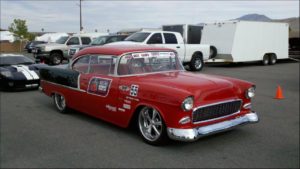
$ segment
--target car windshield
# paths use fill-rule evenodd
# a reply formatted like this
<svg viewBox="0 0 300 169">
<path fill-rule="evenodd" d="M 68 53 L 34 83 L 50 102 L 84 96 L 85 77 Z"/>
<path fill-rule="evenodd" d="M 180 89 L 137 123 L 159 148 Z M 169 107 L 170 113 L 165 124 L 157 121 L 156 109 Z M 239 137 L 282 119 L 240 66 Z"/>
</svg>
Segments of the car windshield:
<svg viewBox="0 0 300 169">
<path fill-rule="evenodd" d="M 91 42 L 91 45 L 101 45 L 105 44 L 108 38 L 108 36 L 102 36 L 98 37 Z"/>
<path fill-rule="evenodd" d="M 118 75 L 128 75 L 141 74 L 159 72 L 173 71 L 180 70 L 184 70 L 182 65 L 177 56 L 174 52 L 146 52 L 142 53 L 135 53 L 123 55 L 121 59 L 120 60 L 118 68 Z"/>
<path fill-rule="evenodd" d="M 21 64 L 33 64 L 34 62 L 30 59 L 26 57 L 22 56 L 0 56 L 0 66 L 14 65 Z"/>
<path fill-rule="evenodd" d="M 140 32 L 137 33 L 135 33 L 126 38 L 125 41 L 142 42 L 150 35 L 150 33 Z"/>
<path fill-rule="evenodd" d="M 68 37 L 69 36 L 63 36 L 59 38 L 56 42 L 56 43 L 61 44 L 63 44 L 67 41 Z"/>
</svg>

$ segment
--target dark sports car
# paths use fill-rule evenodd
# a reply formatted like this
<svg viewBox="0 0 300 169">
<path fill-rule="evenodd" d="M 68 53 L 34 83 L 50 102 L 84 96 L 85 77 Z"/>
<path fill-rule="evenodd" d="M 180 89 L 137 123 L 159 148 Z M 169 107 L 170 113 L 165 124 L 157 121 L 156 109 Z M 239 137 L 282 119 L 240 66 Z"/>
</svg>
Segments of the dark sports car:
<svg viewBox="0 0 300 169">
<path fill-rule="evenodd" d="M 34 61 L 22 55 L 10 54 L 0 54 L 0 88 L 3 89 L 29 89 L 38 88 L 40 83 L 39 72 L 39 68 L 42 67 L 47 66 L 43 64 L 34 64 Z"/>
</svg>

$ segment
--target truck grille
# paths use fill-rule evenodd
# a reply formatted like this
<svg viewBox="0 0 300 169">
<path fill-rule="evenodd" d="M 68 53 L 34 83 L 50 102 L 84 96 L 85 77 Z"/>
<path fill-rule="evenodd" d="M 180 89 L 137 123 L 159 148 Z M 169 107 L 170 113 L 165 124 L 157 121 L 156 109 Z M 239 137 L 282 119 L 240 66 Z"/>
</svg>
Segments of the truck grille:
<svg viewBox="0 0 300 169">
<path fill-rule="evenodd" d="M 75 54 L 77 50 L 75 49 L 70 49 L 69 52 L 70 57 L 71 56 Z"/>
<path fill-rule="evenodd" d="M 211 120 L 226 116 L 233 114 L 239 111 L 241 106 L 242 102 L 241 100 L 236 100 L 232 101 L 224 102 L 220 103 L 211 105 L 204 106 L 197 109 L 193 112 L 193 123 L 194 123 Z"/>
</svg>

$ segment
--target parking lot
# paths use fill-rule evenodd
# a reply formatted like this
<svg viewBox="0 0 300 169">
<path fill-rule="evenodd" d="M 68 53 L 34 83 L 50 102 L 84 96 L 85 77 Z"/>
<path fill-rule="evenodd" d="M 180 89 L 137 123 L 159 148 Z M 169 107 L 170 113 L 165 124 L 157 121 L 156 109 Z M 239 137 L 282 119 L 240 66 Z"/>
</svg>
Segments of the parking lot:
<svg viewBox="0 0 300 169">
<path fill-rule="evenodd" d="M 259 113 L 260 119 L 259 123 L 238 128 L 234 130 L 200 139 L 196 142 L 188 143 L 171 141 L 168 145 L 157 147 L 145 144 L 134 130 L 120 128 L 105 122 L 74 111 L 66 115 L 57 112 L 51 99 L 38 91 L 1 92 L 1 159 L 0 163 L 2 168 L 15 167 L 29 168 L 34 167 L 44 168 L 81 167 L 89 168 L 102 167 L 112 168 L 117 167 L 130 167 L 149 168 L 154 167 L 171 168 L 208 167 L 219 168 L 223 167 L 248 168 L 258 167 L 299 168 L 299 62 L 284 60 L 273 66 L 263 66 L 253 63 L 230 65 L 218 64 L 208 65 L 199 73 L 224 75 L 254 82 L 257 87 L 256 96 L 253 102 L 253 109 Z M 279 100 L 274 99 L 277 85 L 281 85 L 285 99 Z"/>
</svg>

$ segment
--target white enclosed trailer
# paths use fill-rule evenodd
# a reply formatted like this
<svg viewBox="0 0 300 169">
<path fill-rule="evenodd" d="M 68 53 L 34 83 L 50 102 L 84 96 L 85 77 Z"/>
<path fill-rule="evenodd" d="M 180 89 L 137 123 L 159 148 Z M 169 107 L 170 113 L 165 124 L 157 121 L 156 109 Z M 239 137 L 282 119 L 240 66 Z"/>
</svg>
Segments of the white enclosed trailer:
<svg viewBox="0 0 300 169">
<path fill-rule="evenodd" d="M 206 24 L 205 23 L 202 33 L 201 43 L 208 44 L 215 46 L 218 54 L 213 58 L 206 62 L 241 62 L 262 61 L 263 65 L 271 64 L 275 64 L 277 59 L 284 59 L 288 58 L 288 39 L 289 25 L 286 23 L 264 22 L 247 21 L 230 21 L 218 23 Z"/>
</svg>

